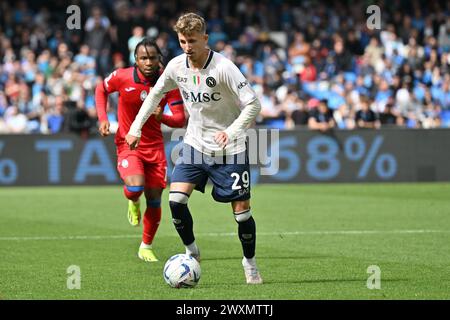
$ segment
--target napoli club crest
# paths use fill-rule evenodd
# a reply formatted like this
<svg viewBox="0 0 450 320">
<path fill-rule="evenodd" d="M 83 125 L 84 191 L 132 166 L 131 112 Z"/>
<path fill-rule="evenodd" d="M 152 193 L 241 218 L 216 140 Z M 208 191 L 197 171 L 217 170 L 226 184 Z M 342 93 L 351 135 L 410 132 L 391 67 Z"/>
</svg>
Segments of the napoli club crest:
<svg viewBox="0 0 450 320">
<path fill-rule="evenodd" d="M 213 77 L 210 77 L 206 78 L 206 84 L 209 86 L 207 87 L 211 87 L 211 88 L 216 86 L 216 81 Z"/>
<path fill-rule="evenodd" d="M 140 94 L 140 98 L 143 102 L 147 96 L 147 91 L 143 90 L 143 92 L 142 90 Z"/>
</svg>

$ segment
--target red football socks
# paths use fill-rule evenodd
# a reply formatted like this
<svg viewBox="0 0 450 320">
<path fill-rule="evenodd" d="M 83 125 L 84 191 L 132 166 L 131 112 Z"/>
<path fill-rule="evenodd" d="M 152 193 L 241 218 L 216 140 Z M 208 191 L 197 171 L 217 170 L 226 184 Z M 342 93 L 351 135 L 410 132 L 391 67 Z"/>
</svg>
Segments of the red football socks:
<svg viewBox="0 0 450 320">
<path fill-rule="evenodd" d="M 145 212 L 143 222 L 143 232 L 142 241 L 146 244 L 152 244 L 155 235 L 159 226 L 161 218 L 161 207 L 156 208 L 152 207 L 148 207 Z"/>
<path fill-rule="evenodd" d="M 139 198 L 142 193 L 143 193 L 144 187 L 138 186 L 130 186 L 124 185 L 124 188 L 123 188 L 125 196 L 130 200 L 131 200 L 134 202 L 138 201 Z"/>
</svg>

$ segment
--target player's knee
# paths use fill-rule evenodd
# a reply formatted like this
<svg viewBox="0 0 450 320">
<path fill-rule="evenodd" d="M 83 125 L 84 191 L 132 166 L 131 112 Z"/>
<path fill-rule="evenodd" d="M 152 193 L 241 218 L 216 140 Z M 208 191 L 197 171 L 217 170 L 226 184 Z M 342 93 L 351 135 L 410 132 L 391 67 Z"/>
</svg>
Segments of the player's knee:
<svg viewBox="0 0 450 320">
<path fill-rule="evenodd" d="M 127 186 L 144 186 L 145 182 L 145 177 L 142 175 L 133 175 L 125 177 L 124 181 Z"/>
<path fill-rule="evenodd" d="M 177 214 L 177 212 L 187 206 L 188 201 L 189 197 L 187 194 L 180 192 L 170 192 L 169 197 L 169 205 L 171 209 L 172 213 L 172 215 Z"/>
<path fill-rule="evenodd" d="M 171 209 L 172 221 L 176 229 L 179 230 L 183 229 L 186 223 L 188 223 L 189 218 L 189 214 L 187 209 L 188 195 L 184 193 L 176 192 L 170 192 L 169 197 L 169 205 Z"/>
<path fill-rule="evenodd" d="M 244 211 L 238 212 L 234 212 L 234 217 L 236 221 L 236 222 L 240 223 L 244 222 L 248 220 L 252 217 L 251 210 L 249 209 Z"/>
<path fill-rule="evenodd" d="M 135 186 L 125 185 L 123 189 L 124 191 L 125 196 L 130 200 L 135 201 L 137 201 L 144 190 L 144 186 Z"/>
<path fill-rule="evenodd" d="M 160 208 L 161 206 L 161 199 L 147 199 L 146 202 L 147 207 L 150 208 Z"/>
<path fill-rule="evenodd" d="M 144 186 L 139 185 L 133 186 L 135 185 L 127 185 L 124 187 L 128 190 L 126 191 L 133 192 L 143 192 L 144 190 Z"/>
<path fill-rule="evenodd" d="M 171 191 L 169 195 L 169 202 L 184 204 L 187 204 L 189 197 L 189 195 L 185 193 L 181 192 Z"/>
<path fill-rule="evenodd" d="M 244 200 L 246 201 L 236 201 L 232 202 L 232 209 L 234 213 L 237 213 L 246 211 L 250 209 L 250 201 L 248 200 Z"/>
</svg>

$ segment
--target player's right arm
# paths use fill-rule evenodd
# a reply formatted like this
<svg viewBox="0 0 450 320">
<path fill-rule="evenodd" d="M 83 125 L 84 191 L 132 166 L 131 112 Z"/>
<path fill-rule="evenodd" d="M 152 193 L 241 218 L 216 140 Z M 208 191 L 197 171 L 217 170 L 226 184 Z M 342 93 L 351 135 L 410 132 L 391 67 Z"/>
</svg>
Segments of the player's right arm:
<svg viewBox="0 0 450 320">
<path fill-rule="evenodd" d="M 110 125 L 107 115 L 107 105 L 108 95 L 113 92 L 118 91 L 120 83 L 120 78 L 117 74 L 118 72 L 117 70 L 112 73 L 100 83 L 99 82 L 97 86 L 95 92 L 95 104 L 98 118 L 99 122 L 99 131 L 102 136 L 108 136 L 110 133 L 109 129 Z"/>
<path fill-rule="evenodd" d="M 127 143 L 132 150 L 137 148 L 141 135 L 141 130 L 143 126 L 159 104 L 165 93 L 176 88 L 177 85 L 173 78 L 172 65 L 170 61 L 166 68 L 159 78 L 157 82 L 145 99 L 135 119 L 132 124 L 128 133 L 125 138 Z"/>
</svg>

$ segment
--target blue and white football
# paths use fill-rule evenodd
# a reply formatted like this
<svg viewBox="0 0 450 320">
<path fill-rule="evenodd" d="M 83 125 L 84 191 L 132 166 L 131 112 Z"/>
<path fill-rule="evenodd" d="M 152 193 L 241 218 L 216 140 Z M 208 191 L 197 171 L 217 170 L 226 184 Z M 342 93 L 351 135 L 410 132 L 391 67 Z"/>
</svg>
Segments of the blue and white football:
<svg viewBox="0 0 450 320">
<path fill-rule="evenodd" d="M 175 288 L 191 288 L 196 286 L 200 279 L 201 274 L 201 270 L 200 265 L 197 260 L 189 255 L 185 254 L 177 254 L 168 259 L 164 267 L 163 273 L 164 279 L 166 283 Z"/>
</svg>

